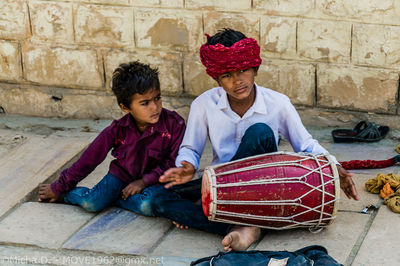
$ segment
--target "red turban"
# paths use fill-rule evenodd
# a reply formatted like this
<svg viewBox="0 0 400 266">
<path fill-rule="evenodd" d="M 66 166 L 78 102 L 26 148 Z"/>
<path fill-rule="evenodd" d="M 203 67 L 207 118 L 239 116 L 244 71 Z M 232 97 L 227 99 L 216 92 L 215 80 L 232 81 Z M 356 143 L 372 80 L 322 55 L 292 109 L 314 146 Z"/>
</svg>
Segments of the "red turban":
<svg viewBox="0 0 400 266">
<path fill-rule="evenodd" d="M 241 70 L 253 67 L 257 67 L 261 64 L 262 60 L 260 57 L 260 47 L 255 39 L 251 38 L 245 38 L 235 43 L 230 47 L 226 47 L 219 43 L 212 45 L 203 44 L 200 49 L 200 54 L 201 60 L 206 69 L 207 74 L 214 78 L 216 78 L 226 72 Z"/>
</svg>

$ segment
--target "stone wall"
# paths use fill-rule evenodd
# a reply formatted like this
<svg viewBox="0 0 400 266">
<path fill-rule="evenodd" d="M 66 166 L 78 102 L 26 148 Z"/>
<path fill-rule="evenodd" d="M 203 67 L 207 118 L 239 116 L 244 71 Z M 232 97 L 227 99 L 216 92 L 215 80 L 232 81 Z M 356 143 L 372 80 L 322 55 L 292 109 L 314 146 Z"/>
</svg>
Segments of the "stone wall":
<svg viewBox="0 0 400 266">
<path fill-rule="evenodd" d="M 198 55 L 198 49 L 205 40 L 204 33 L 213 34 L 220 28 L 229 27 L 239 30 L 259 41 L 263 60 L 257 79 L 257 83 L 288 95 L 297 107 L 335 112 L 351 111 L 362 114 L 375 113 L 395 117 L 398 113 L 398 100 L 400 61 L 400 0 L 301 0 L 105 0 L 74 0 L 56 1 L 22 0 L 0 0 L 0 106 L 4 112 L 38 116 L 52 116 L 82 118 L 104 118 L 119 117 L 120 113 L 110 89 L 110 80 L 113 70 L 119 63 L 138 59 L 159 68 L 165 106 L 177 110 L 185 116 L 192 98 L 217 84 L 206 75 Z"/>
</svg>

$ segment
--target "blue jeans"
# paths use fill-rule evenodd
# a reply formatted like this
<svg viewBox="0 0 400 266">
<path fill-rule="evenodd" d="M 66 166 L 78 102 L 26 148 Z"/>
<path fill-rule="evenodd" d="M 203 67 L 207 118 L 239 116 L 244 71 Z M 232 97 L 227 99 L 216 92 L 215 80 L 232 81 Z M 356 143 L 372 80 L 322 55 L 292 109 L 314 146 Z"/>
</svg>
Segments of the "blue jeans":
<svg viewBox="0 0 400 266">
<path fill-rule="evenodd" d="M 221 235 L 226 235 L 231 229 L 233 225 L 222 223 L 209 221 L 207 217 L 203 214 L 202 206 L 194 203 L 201 198 L 201 179 L 197 179 L 184 184 L 175 186 L 167 190 L 163 187 L 159 187 L 157 191 L 153 194 L 154 198 L 150 201 L 153 203 L 152 208 L 154 215 L 168 218 L 180 224 L 185 225 L 200 230 Z M 238 149 L 232 160 L 235 160 L 255 155 L 273 152 L 277 151 L 277 147 L 272 129 L 268 125 L 261 123 L 256 123 L 247 129 L 242 139 Z"/>
<path fill-rule="evenodd" d="M 111 205 L 115 202 L 121 197 L 121 193 L 122 189 L 127 185 L 121 181 L 112 175 L 113 174 L 108 173 L 102 180 L 91 189 L 84 187 L 77 187 L 75 188 L 64 196 L 64 202 L 70 204 L 78 205 L 82 206 L 86 210 L 92 212 L 98 212 Z"/>
<path fill-rule="evenodd" d="M 109 172 L 102 180 L 91 189 L 84 187 L 77 187 L 65 195 L 64 201 L 69 204 L 79 205 L 89 212 L 97 212 L 102 210 L 109 206 L 113 205 L 136 212 L 137 213 L 148 216 L 154 216 L 154 215 L 151 209 L 151 204 L 150 200 L 154 198 L 153 194 L 162 186 L 160 185 L 155 185 L 144 189 L 141 193 L 130 196 L 127 200 L 122 199 L 121 191 L 125 188 L 126 184 L 111 174 Z"/>
</svg>

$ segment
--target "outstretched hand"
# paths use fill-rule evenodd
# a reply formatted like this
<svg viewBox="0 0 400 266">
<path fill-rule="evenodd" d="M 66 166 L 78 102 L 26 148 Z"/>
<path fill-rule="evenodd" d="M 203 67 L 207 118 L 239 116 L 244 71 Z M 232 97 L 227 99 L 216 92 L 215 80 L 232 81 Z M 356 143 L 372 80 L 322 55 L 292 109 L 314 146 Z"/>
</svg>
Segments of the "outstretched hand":
<svg viewBox="0 0 400 266">
<path fill-rule="evenodd" d="M 48 202 L 53 203 L 58 201 L 59 200 L 59 196 L 56 195 L 51 188 L 50 184 L 41 184 L 39 187 L 39 197 L 38 201 L 41 202 Z"/>
<path fill-rule="evenodd" d="M 359 196 L 358 196 L 356 188 L 352 178 L 353 175 L 346 171 L 342 166 L 338 165 L 337 164 L 337 168 L 339 173 L 340 182 L 340 186 L 343 191 L 348 198 L 350 199 L 359 200 Z"/>
<path fill-rule="evenodd" d="M 167 183 L 165 186 L 167 189 L 175 185 L 186 183 L 192 179 L 195 172 L 195 168 L 192 164 L 185 161 L 181 161 L 182 167 L 172 168 L 171 168 L 164 172 L 164 174 L 159 178 L 159 182 L 163 183 Z"/>
</svg>

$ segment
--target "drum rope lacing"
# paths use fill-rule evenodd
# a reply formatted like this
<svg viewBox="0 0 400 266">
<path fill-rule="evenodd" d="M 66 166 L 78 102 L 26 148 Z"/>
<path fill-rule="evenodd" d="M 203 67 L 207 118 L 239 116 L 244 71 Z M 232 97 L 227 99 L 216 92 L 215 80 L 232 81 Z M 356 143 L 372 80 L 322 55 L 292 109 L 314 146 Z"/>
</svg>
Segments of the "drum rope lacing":
<svg viewBox="0 0 400 266">
<path fill-rule="evenodd" d="M 215 177 L 220 176 L 269 167 L 284 166 L 294 166 L 304 168 L 310 172 L 298 177 L 294 177 L 276 178 L 272 180 L 254 180 L 237 182 L 233 184 L 216 184 L 215 178 L 212 186 L 216 188 L 227 187 L 255 185 L 264 184 L 295 183 L 301 183 L 313 189 L 297 198 L 289 200 L 274 200 L 252 201 L 218 200 L 213 201 L 214 204 L 235 205 L 245 204 L 258 205 L 282 205 L 299 206 L 307 209 L 300 213 L 291 216 L 283 217 L 263 216 L 222 211 L 215 209 L 215 215 L 221 215 L 226 216 L 261 220 L 283 222 L 290 222 L 293 224 L 279 228 L 266 226 L 260 226 L 269 229 L 276 229 L 280 230 L 301 227 L 309 227 L 311 231 L 319 232 L 319 228 L 325 227 L 327 222 L 335 218 L 335 216 L 324 211 L 324 206 L 333 203 L 337 200 L 333 194 L 325 191 L 325 185 L 335 182 L 336 178 L 333 176 L 323 172 L 322 170 L 332 164 L 331 160 L 320 159 L 315 155 L 308 154 L 302 159 L 295 160 L 288 162 L 270 162 L 269 165 L 254 165 L 241 168 L 220 173 L 215 173 Z M 303 204 L 301 199 L 314 191 L 319 191 L 322 195 L 322 203 L 312 208 Z M 296 221 L 295 218 L 310 211 L 314 211 L 320 214 L 319 219 L 303 222 Z M 321 179 L 321 183 L 318 187 L 307 183 L 307 176 L 317 172 Z M 301 164 L 301 162 L 313 159 L 318 163 L 318 168 L 314 169 Z M 232 222 L 222 218 L 215 217 L 214 221 L 227 222 Z M 331 196 L 333 200 L 325 202 L 325 196 Z M 249 225 L 253 225 L 248 223 L 235 222 L 236 224 Z M 331 178 L 327 181 L 324 181 L 324 177 Z M 302 156 L 297 153 L 296 156 Z"/>
</svg>

